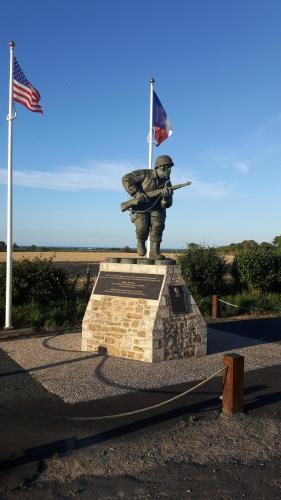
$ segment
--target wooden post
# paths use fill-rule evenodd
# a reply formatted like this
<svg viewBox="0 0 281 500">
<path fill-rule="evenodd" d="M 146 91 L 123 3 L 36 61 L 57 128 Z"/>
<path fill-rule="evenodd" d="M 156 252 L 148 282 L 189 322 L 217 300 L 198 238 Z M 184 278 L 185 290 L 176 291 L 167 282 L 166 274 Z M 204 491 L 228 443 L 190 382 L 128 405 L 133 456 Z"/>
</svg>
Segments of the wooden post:
<svg viewBox="0 0 281 500">
<path fill-rule="evenodd" d="M 91 268 L 87 267 L 86 274 L 86 287 L 87 291 L 89 291 L 90 283 L 90 269 Z"/>
<path fill-rule="evenodd" d="M 224 373 L 223 390 L 223 395 L 222 412 L 230 414 L 239 413 L 243 412 L 244 402 L 244 357 L 234 353 L 224 355 L 224 365 L 226 369 Z"/>
<path fill-rule="evenodd" d="M 218 306 L 217 295 L 212 295 L 212 312 L 211 316 L 213 320 L 216 320 L 218 315 Z"/>
</svg>

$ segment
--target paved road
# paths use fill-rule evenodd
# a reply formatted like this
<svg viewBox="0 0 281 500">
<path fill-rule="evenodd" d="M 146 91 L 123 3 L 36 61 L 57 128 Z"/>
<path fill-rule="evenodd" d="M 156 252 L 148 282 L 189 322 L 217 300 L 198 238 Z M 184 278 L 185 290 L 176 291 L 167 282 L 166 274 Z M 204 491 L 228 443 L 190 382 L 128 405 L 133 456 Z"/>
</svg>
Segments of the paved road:
<svg viewBox="0 0 281 500">
<path fill-rule="evenodd" d="M 233 334 L 237 335 L 241 337 L 246 337 L 263 341 L 270 342 L 276 342 L 281 341 L 281 318 L 262 318 L 264 319 L 237 320 L 217 322 L 211 323 L 209 326 L 216 329 L 216 330 L 226 334 Z"/>
</svg>

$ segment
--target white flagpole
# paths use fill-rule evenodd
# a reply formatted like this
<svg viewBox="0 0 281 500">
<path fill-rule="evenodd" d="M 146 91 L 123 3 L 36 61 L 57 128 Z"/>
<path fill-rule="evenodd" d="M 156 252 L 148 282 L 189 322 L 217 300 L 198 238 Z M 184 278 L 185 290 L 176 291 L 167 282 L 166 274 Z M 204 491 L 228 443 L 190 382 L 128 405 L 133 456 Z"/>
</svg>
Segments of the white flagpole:
<svg viewBox="0 0 281 500">
<path fill-rule="evenodd" d="M 5 329 L 12 329 L 12 257 L 12 216 L 12 146 L 12 129 L 14 116 L 13 115 L 13 64 L 15 43 L 11 40 L 10 45 L 10 66 L 9 89 L 9 108 L 7 120 L 8 120 L 8 172 L 7 195 L 7 250 L 6 273 L 6 304 L 5 325 Z"/>
<path fill-rule="evenodd" d="M 152 78 L 150 81 L 150 108 L 149 127 L 149 169 L 152 169 L 152 156 L 153 136 L 153 98 L 154 82 L 156 81 Z"/>
<path fill-rule="evenodd" d="M 149 169 L 152 169 L 152 160 L 153 148 L 152 150 L 153 144 L 153 96 L 154 84 L 155 80 L 152 78 L 150 81 L 150 106 L 149 127 Z M 147 244 L 147 257 L 149 257 L 150 253 L 150 239 L 148 239 Z"/>
</svg>

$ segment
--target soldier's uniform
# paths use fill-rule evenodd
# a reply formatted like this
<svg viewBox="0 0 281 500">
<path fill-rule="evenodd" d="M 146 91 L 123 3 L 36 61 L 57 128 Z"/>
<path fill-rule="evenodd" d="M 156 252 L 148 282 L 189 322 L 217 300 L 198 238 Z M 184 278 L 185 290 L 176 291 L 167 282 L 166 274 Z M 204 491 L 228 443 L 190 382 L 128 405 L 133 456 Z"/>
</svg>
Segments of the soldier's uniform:
<svg viewBox="0 0 281 500">
<path fill-rule="evenodd" d="M 147 202 L 143 202 L 132 209 L 132 220 L 135 224 L 136 228 L 136 234 L 138 241 L 147 241 L 150 231 L 150 240 L 153 242 L 162 242 L 162 235 L 165 227 L 166 209 L 172 205 L 172 193 L 167 198 L 163 198 L 161 194 L 158 198 L 152 198 Z M 122 182 L 125 189 L 132 198 L 136 193 L 140 192 L 147 193 L 162 188 L 171 186 L 170 179 L 166 180 L 160 179 L 157 175 L 156 169 L 140 169 L 127 174 L 122 178 Z"/>
</svg>

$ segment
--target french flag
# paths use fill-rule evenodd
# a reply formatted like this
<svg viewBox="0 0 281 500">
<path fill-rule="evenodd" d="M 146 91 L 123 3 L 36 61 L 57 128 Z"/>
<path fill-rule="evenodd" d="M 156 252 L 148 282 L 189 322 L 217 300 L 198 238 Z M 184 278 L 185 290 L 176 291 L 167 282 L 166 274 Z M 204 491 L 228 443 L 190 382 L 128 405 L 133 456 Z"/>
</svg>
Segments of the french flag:
<svg viewBox="0 0 281 500">
<path fill-rule="evenodd" d="M 158 146 L 172 134 L 172 126 L 162 105 L 157 95 L 153 89 L 153 133 L 155 145 Z"/>
</svg>

